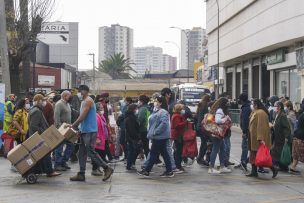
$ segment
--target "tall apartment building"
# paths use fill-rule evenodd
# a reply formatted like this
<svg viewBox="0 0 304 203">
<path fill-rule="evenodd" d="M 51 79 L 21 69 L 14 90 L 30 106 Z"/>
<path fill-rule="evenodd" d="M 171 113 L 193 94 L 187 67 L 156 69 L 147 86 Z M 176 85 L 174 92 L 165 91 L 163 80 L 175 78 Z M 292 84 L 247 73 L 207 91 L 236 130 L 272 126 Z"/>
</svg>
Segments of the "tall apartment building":
<svg viewBox="0 0 304 203">
<path fill-rule="evenodd" d="M 126 58 L 130 58 L 132 61 L 134 57 L 133 52 L 133 29 L 129 28 L 130 27 L 121 26 L 118 24 L 114 24 L 109 27 L 105 26 L 99 28 L 99 49 L 98 62 L 99 62 L 108 58 L 115 54 L 122 53 L 123 53 Z"/>
<path fill-rule="evenodd" d="M 153 73 L 154 72 L 162 72 L 162 68 L 163 64 L 162 65 L 163 53 L 163 49 L 159 47 L 147 46 L 149 47 L 138 47 L 134 48 L 135 58 L 134 56 L 135 68 L 136 72 L 137 70 L 137 75 L 143 75 L 147 72 Z"/>
<path fill-rule="evenodd" d="M 188 69 L 188 66 L 192 71 L 193 69 L 195 60 L 200 60 L 200 59 L 204 57 L 204 54 L 205 48 L 203 45 L 204 40 L 207 38 L 205 29 L 203 29 L 199 27 L 195 27 L 191 30 L 187 29 L 188 30 L 181 31 L 181 68 L 184 69 Z M 188 56 L 188 49 L 190 50 L 189 53 L 189 57 Z M 189 45 L 188 47 L 188 43 L 189 41 Z M 188 60 L 188 58 L 189 59 L 189 63 Z"/>
<path fill-rule="evenodd" d="M 167 54 L 163 54 L 162 57 L 162 69 L 163 73 L 165 71 L 175 71 L 177 68 L 177 58 L 169 55 Z"/>
</svg>

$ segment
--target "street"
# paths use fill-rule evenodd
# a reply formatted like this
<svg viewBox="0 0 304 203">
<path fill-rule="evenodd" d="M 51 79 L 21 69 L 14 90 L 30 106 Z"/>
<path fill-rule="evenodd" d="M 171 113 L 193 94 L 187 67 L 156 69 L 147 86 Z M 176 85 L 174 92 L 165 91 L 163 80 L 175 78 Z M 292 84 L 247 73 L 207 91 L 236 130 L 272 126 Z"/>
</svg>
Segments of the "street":
<svg viewBox="0 0 304 203">
<path fill-rule="evenodd" d="M 166 179 L 158 177 L 164 168 L 154 167 L 149 179 L 145 179 L 140 177 L 135 173 L 126 172 L 125 165 L 121 162 L 114 164 L 115 172 L 112 178 L 107 182 L 103 182 L 100 177 L 93 177 L 90 175 L 91 169 L 91 164 L 87 164 L 87 171 L 86 182 L 82 183 L 69 181 L 69 177 L 78 171 L 78 163 L 72 165 L 72 170 L 68 172 L 64 172 L 61 176 L 55 178 L 39 177 L 37 185 L 29 185 L 23 180 L 20 175 L 10 171 L 10 162 L 0 157 L 0 202 L 10 203 L 11 202 L 81 202 L 206 202 L 252 202 L 261 203 L 284 202 L 304 202 L 304 180 L 303 176 L 296 176 L 285 173 L 280 173 L 276 179 L 271 179 L 271 174 L 261 175 L 259 179 L 254 179 L 245 177 L 243 172 L 235 168 L 231 174 L 212 176 L 207 173 L 207 169 L 196 164 L 186 168 L 186 173 L 177 175 L 174 178 Z M 231 160 L 235 162 L 239 161 L 241 136 L 237 129 L 234 128 L 232 138 L 232 155 Z M 304 168 L 302 163 L 299 166 L 302 172 Z M 140 161 L 137 161 L 137 168 L 140 168 Z"/>
</svg>

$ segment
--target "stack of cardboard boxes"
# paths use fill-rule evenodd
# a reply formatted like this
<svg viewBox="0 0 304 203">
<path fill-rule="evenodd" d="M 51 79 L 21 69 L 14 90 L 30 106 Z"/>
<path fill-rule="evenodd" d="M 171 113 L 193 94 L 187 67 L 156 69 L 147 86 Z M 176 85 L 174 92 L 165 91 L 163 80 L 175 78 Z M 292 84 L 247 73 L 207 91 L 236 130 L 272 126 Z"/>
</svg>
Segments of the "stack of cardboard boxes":
<svg viewBox="0 0 304 203">
<path fill-rule="evenodd" d="M 67 124 L 64 124 L 57 130 L 54 125 L 50 127 L 44 132 L 40 136 L 37 132 L 21 144 L 18 145 L 9 152 L 7 157 L 15 167 L 19 173 L 23 175 L 45 156 L 52 151 L 65 140 L 67 140 L 74 143 L 77 139 L 77 133 L 73 129 L 63 127 Z"/>
</svg>

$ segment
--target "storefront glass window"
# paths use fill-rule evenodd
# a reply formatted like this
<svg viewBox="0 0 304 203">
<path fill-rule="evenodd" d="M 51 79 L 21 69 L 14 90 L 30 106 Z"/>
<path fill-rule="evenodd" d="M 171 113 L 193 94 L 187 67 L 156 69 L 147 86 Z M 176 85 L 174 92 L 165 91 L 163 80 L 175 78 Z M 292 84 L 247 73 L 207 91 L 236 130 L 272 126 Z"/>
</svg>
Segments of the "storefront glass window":
<svg viewBox="0 0 304 203">
<path fill-rule="evenodd" d="M 300 102 L 301 100 L 301 81 L 300 77 L 297 73 L 297 69 L 292 69 L 294 70 L 290 70 L 290 100 L 294 102 Z"/>
<path fill-rule="evenodd" d="M 284 96 L 288 96 L 289 92 L 288 93 L 289 87 L 289 70 L 285 70 L 285 71 L 276 72 L 276 95 L 280 97 Z"/>
</svg>

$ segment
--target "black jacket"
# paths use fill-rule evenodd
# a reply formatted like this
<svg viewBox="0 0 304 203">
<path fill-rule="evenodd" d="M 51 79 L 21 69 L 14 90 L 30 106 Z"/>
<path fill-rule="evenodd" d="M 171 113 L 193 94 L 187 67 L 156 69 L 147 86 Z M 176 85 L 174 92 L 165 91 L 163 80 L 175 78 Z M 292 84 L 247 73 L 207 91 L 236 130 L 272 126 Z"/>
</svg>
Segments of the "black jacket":
<svg viewBox="0 0 304 203">
<path fill-rule="evenodd" d="M 126 137 L 126 141 L 129 142 L 135 142 L 140 140 L 139 122 L 138 122 L 137 118 L 133 112 L 127 112 L 125 116 L 125 121 Z"/>
<path fill-rule="evenodd" d="M 250 101 L 248 101 L 244 103 L 241 108 L 240 117 L 240 127 L 242 131 L 242 133 L 248 135 L 249 127 L 249 120 L 251 112 L 251 109 L 250 105 L 251 105 Z"/>
</svg>

